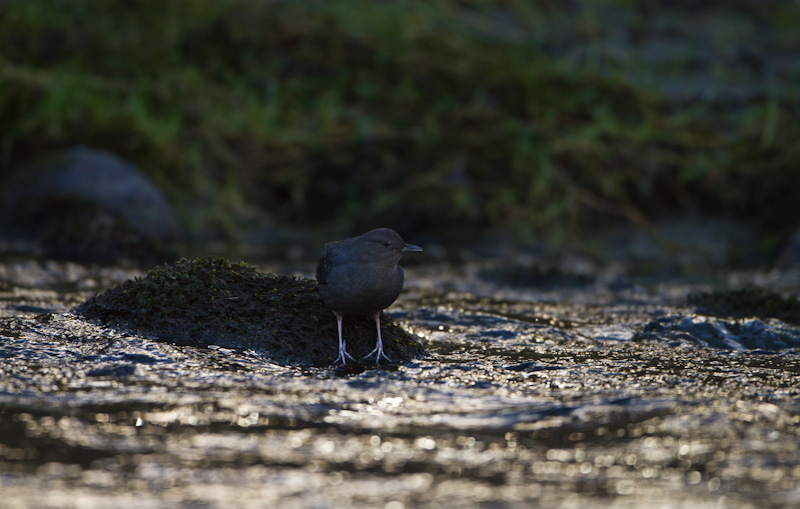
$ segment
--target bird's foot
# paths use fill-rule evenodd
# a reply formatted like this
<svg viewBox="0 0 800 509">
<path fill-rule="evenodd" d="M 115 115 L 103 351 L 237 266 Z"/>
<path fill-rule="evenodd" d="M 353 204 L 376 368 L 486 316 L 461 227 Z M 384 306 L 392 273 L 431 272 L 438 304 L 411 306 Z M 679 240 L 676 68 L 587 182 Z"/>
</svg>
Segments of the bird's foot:
<svg viewBox="0 0 800 509">
<path fill-rule="evenodd" d="M 376 365 L 378 365 L 382 356 L 385 359 L 390 362 L 395 362 L 387 356 L 384 352 L 382 345 L 379 345 L 368 354 L 361 359 L 364 360 L 370 357 L 374 354 L 376 354 Z"/>
<path fill-rule="evenodd" d="M 341 361 L 342 366 L 346 365 L 346 358 L 349 358 L 354 361 L 356 360 L 348 353 L 343 349 L 342 348 L 339 352 L 339 356 L 337 358 L 334 362 L 334 364 L 338 363 Z"/>
</svg>

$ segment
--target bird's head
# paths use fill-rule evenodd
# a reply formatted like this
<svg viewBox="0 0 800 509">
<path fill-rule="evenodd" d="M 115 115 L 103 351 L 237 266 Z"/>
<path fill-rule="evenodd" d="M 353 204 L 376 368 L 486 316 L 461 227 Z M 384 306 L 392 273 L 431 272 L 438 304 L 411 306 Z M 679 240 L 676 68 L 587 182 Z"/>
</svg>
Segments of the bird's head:
<svg viewBox="0 0 800 509">
<path fill-rule="evenodd" d="M 423 248 L 406 243 L 396 231 L 386 228 L 379 228 L 366 233 L 358 238 L 358 242 L 366 251 L 372 259 L 380 259 L 397 263 L 405 252 L 421 252 Z"/>
</svg>

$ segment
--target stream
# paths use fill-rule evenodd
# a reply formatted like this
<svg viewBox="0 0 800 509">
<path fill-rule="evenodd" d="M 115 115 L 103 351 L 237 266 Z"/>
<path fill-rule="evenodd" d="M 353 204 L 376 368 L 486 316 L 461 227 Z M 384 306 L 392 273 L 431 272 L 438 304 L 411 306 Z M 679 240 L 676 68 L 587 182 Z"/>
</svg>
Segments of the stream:
<svg viewBox="0 0 800 509">
<path fill-rule="evenodd" d="M 428 354 L 406 363 L 350 370 L 276 365 L 258 351 L 180 346 L 87 322 L 69 310 L 93 294 L 144 273 L 136 270 L 20 259 L 0 264 L 0 506 L 17 508 L 374 507 L 576 507 L 788 507 L 800 502 L 800 326 L 772 318 L 702 316 L 685 298 L 692 292 L 749 285 L 797 296 L 800 271 L 732 273 L 712 279 L 632 277 L 619 270 L 579 270 L 542 274 L 492 261 L 406 267 L 406 288 L 387 314 L 422 340 Z M 330 338 L 331 362 L 336 356 L 336 337 Z M 264 265 L 260 269 L 280 272 L 287 267 Z"/>
</svg>

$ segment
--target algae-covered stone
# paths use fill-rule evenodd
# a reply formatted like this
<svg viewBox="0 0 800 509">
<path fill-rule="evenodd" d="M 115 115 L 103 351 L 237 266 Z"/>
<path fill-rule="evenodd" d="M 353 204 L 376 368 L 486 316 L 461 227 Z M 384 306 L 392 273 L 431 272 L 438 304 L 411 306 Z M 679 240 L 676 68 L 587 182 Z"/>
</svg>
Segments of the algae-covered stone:
<svg viewBox="0 0 800 509">
<path fill-rule="evenodd" d="M 262 273 L 247 264 L 207 258 L 189 261 L 185 260 L 152 270 L 145 277 L 127 281 L 91 298 L 77 307 L 75 312 L 87 318 L 99 320 L 107 325 L 125 329 L 181 345 L 203 346 L 216 345 L 225 347 L 253 349 L 262 352 L 277 363 L 321 366 L 332 363 L 336 356 L 336 320 L 319 298 L 317 283 L 311 280 L 283 275 Z M 382 331 L 385 348 L 394 360 L 407 360 L 424 352 L 421 343 L 382 314 Z M 357 359 L 366 354 L 374 347 L 375 336 L 374 322 L 368 317 L 355 317 L 346 324 L 348 348 Z"/>
</svg>

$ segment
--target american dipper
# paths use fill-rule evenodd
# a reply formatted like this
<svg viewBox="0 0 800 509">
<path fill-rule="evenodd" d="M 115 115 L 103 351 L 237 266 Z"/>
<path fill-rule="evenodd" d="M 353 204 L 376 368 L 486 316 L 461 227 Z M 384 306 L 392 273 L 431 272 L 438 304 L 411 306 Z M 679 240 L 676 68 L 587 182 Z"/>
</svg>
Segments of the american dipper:
<svg viewBox="0 0 800 509">
<path fill-rule="evenodd" d="M 323 301 L 334 313 L 337 319 L 339 343 L 339 354 L 335 362 L 341 360 L 342 364 L 346 364 L 346 358 L 355 359 L 346 352 L 345 342 L 342 335 L 342 321 L 344 315 L 370 315 L 374 317 L 377 329 L 377 345 L 364 359 L 376 354 L 376 365 L 382 357 L 392 362 L 384 352 L 382 343 L 380 327 L 380 312 L 394 302 L 402 290 L 404 278 L 404 271 L 398 264 L 404 252 L 411 251 L 423 251 L 420 247 L 408 244 L 393 229 L 379 228 L 366 233 L 360 236 L 327 243 L 316 268 L 316 278 L 319 283 L 319 292 Z"/>
</svg>

